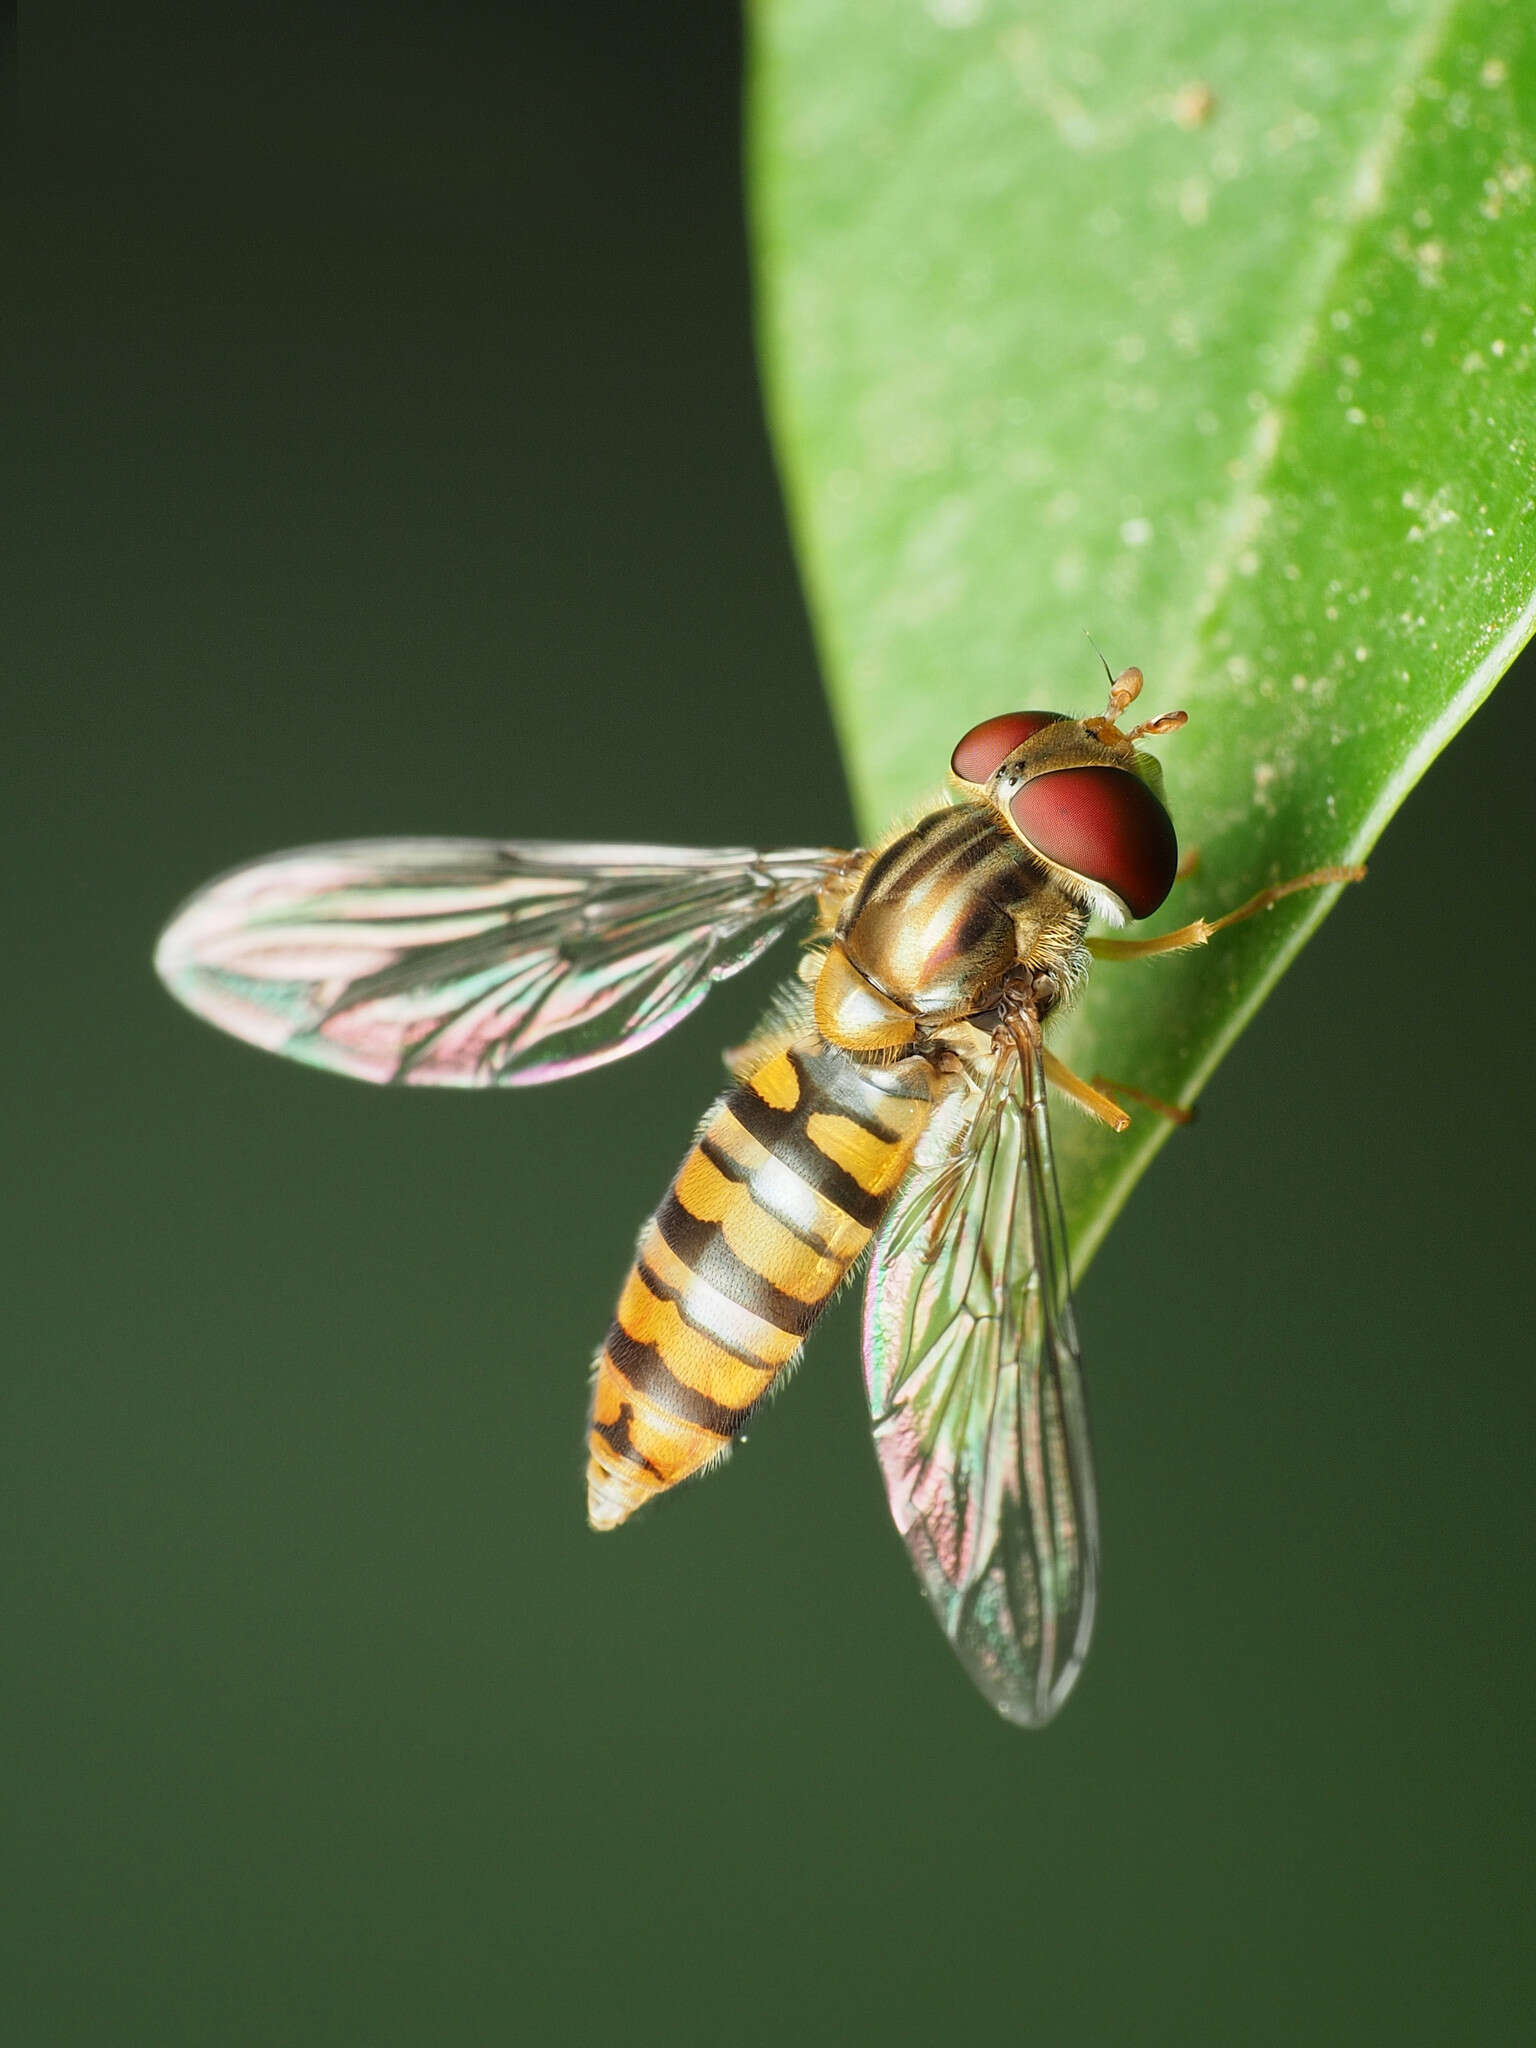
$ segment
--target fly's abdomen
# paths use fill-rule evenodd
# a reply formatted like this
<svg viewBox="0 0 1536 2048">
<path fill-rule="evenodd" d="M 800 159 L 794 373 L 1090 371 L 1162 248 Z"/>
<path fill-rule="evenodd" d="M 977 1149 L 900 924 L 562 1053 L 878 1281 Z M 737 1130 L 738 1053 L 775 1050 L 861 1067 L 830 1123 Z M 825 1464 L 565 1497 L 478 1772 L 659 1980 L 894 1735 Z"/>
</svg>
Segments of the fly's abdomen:
<svg viewBox="0 0 1536 2048">
<path fill-rule="evenodd" d="M 589 1442 L 588 1518 L 599 1530 L 615 1526 L 646 1501 L 722 1456 L 780 1373 L 793 1361 L 814 1321 L 869 1240 L 904 1177 L 931 1112 L 931 1073 L 916 1057 L 885 1067 L 865 1067 L 814 1039 L 771 1056 L 717 1105 L 642 1238 L 595 1372 Z"/>
</svg>

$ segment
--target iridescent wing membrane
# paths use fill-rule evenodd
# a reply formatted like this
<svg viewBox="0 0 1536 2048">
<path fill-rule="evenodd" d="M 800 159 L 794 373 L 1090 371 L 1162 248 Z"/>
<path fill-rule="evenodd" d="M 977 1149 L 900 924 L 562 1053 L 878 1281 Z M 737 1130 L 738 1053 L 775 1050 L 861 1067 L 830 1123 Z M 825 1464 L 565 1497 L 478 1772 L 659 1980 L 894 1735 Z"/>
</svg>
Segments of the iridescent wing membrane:
<svg viewBox="0 0 1536 2048">
<path fill-rule="evenodd" d="M 1038 1039 L 1000 1053 L 984 1087 L 970 1095 L 958 1137 L 934 1165 L 918 1167 L 877 1244 L 868 1279 L 865 1318 L 865 1372 L 876 1445 L 894 1517 L 938 1620 L 977 1686 L 1006 1718 L 1024 1725 L 1044 1724 L 1064 1702 L 1088 1649 L 1096 1595 L 1098 1560 L 1097 1510 L 1063 1223 L 1055 1182 Z"/>
<path fill-rule="evenodd" d="M 230 1033 L 266 1049 L 370 1082 L 462 1086 L 534 1084 L 573 1074 L 637 1050 L 682 1021 L 716 983 L 751 964 L 847 859 L 842 853 L 811 849 L 776 852 L 516 841 L 401 839 L 335 844 L 283 854 L 233 870 L 190 898 L 162 935 L 155 959 L 160 977 L 184 1005 Z"/>
</svg>

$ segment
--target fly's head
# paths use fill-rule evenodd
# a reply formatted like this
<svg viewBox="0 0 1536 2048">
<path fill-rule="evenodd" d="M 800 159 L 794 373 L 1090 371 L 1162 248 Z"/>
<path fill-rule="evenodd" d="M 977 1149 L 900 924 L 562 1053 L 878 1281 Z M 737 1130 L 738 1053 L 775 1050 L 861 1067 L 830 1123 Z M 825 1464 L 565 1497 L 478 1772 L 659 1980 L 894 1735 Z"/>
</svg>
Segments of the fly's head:
<svg viewBox="0 0 1536 2048">
<path fill-rule="evenodd" d="M 1128 668 L 1112 679 L 1108 710 L 1102 716 L 1082 721 L 1044 710 L 1007 713 L 982 722 L 965 734 L 952 754 L 951 775 L 966 800 L 986 802 L 1072 901 L 1114 925 L 1152 915 L 1170 892 L 1179 862 L 1176 834 L 1163 799 L 1160 764 L 1136 745 L 1137 740 L 1174 730 L 1186 722 L 1186 713 L 1175 711 L 1122 732 L 1118 723 L 1142 688 L 1141 671 Z M 1027 934 L 1021 931 L 1021 958 L 1028 962 Z"/>
</svg>

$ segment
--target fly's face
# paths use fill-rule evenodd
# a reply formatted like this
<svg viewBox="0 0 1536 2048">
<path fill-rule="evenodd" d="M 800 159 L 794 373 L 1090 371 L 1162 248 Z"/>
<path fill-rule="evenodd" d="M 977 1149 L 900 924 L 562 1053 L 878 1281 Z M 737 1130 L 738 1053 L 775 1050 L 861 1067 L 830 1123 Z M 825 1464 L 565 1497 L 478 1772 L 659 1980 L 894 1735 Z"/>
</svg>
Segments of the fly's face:
<svg viewBox="0 0 1536 2048">
<path fill-rule="evenodd" d="M 1086 1655 L 1097 1593 L 1097 1508 L 1046 1102 L 1048 1080 L 1118 1129 L 1125 1115 L 1045 1048 L 1041 1026 L 1082 979 L 1091 952 L 1122 957 L 1192 944 L 1300 886 L 1355 878 L 1362 870 L 1323 870 L 1257 897 L 1224 919 L 1144 941 L 1087 938 L 1092 911 L 1118 923 L 1156 908 L 1173 882 L 1177 855 L 1155 768 L 1134 741 L 1182 722 L 1182 713 L 1120 733 L 1141 676 L 1124 671 L 1100 720 L 1016 712 L 972 728 L 953 752 L 956 799 L 871 853 L 408 839 L 324 845 L 251 863 L 198 891 L 162 934 L 155 964 L 176 997 L 221 1028 L 262 1047 L 374 1083 L 513 1087 L 562 1078 L 634 1052 L 690 1014 L 712 984 L 749 966 L 798 914 L 812 921 L 815 996 L 797 979 L 761 1041 L 732 1060 L 740 1083 L 715 1104 L 647 1228 L 594 1368 L 588 1428 L 588 1519 L 603 1530 L 727 1453 L 857 1259 L 869 1256 L 863 1360 L 874 1440 L 893 1515 L 939 1623 L 982 1693 L 1011 1721 L 1037 1726 L 1057 1711 Z"/>
</svg>

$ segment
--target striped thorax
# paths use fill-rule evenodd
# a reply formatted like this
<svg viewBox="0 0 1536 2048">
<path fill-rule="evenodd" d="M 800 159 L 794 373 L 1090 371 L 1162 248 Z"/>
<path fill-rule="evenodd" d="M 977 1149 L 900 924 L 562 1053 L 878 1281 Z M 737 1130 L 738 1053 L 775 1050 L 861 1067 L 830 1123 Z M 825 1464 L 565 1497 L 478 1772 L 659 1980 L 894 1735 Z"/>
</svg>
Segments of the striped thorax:
<svg viewBox="0 0 1536 2048">
<path fill-rule="evenodd" d="M 816 1026 L 828 1041 L 856 1054 L 884 1053 L 933 1040 L 936 1034 L 995 1005 L 1007 981 L 1026 966 L 1056 973 L 1063 992 L 1082 972 L 1081 944 L 1088 909 L 1017 839 L 991 803 L 963 802 L 929 813 L 872 859 L 842 914 L 821 966 L 815 997 Z"/>
</svg>

